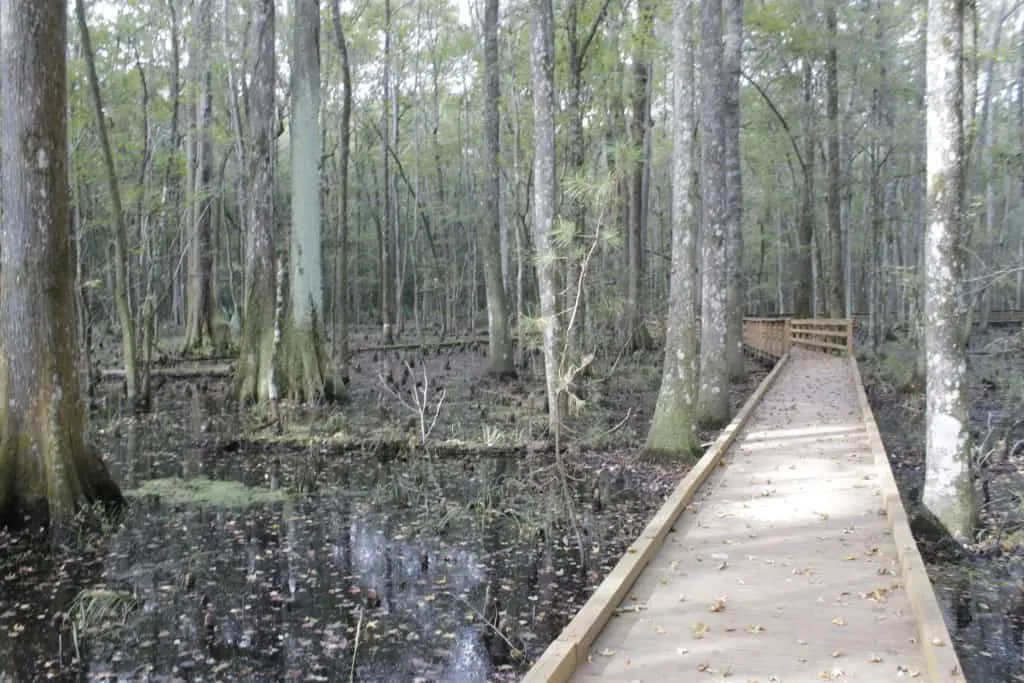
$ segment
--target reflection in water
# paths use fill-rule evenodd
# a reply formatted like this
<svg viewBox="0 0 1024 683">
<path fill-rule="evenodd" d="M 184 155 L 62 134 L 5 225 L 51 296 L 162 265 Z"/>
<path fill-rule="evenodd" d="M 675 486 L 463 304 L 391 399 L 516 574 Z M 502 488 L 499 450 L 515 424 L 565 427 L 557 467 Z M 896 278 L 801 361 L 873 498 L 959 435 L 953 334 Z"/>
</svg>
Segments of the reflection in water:
<svg viewBox="0 0 1024 683">
<path fill-rule="evenodd" d="M 47 566 L 37 560 L 23 581 L 5 581 L 0 591 L 0 612 L 27 603 L 46 620 L 65 609 L 80 588 L 101 583 L 133 593 L 137 607 L 123 624 L 95 624 L 79 639 L 85 679 L 154 680 L 348 680 L 352 670 L 359 681 L 435 680 L 454 681 L 511 680 L 546 647 L 641 528 L 656 501 L 606 495 L 603 505 L 578 516 L 579 533 L 589 546 L 593 567 L 582 566 L 574 530 L 552 483 L 554 469 L 544 462 L 505 458 L 437 462 L 417 459 L 388 463 L 367 457 L 348 459 L 332 455 L 319 492 L 291 495 L 285 502 L 238 508 L 166 503 L 154 497 L 137 499 L 120 528 L 92 550 L 97 561 L 92 575 L 71 561 Z M 304 453 L 210 455 L 196 446 L 161 455 L 159 438 L 141 433 L 130 438 L 138 453 L 151 453 L 143 464 L 129 451 L 116 468 L 150 476 L 203 474 L 292 491 Z M 14 637 L 0 632 L 0 659 L 24 676 L 40 673 L 41 662 L 77 681 L 66 629 L 40 628 L 33 617 L 30 628 Z M 18 659 L 3 655 L 30 644 Z M 80 571 L 56 580 L 69 566 Z M 518 658 L 508 644 L 526 651 Z M 593 486 L 581 483 L 586 498 Z M 578 512 L 590 505 L 576 501 Z"/>
</svg>

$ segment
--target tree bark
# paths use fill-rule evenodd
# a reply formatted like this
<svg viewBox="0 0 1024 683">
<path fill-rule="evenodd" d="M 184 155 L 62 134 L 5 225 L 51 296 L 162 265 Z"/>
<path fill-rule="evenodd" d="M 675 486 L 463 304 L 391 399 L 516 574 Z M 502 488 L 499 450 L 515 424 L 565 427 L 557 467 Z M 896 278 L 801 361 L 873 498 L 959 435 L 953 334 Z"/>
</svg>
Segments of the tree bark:
<svg viewBox="0 0 1024 683">
<path fill-rule="evenodd" d="M 64 0 L 3 0 L 0 4 L 0 91 L 4 93 L 2 161 L 3 212 L 0 221 L 0 372 L 0 525 L 37 527 L 69 520 L 79 506 L 96 501 L 119 504 L 122 496 L 98 455 L 86 445 L 85 410 L 76 364 L 77 344 L 73 258 L 69 217 L 68 156 L 66 106 L 66 4 Z"/>
<path fill-rule="evenodd" d="M 198 47 L 194 74 L 197 80 L 198 97 L 195 109 L 195 172 L 193 180 L 193 210 L 187 260 L 188 278 L 185 341 L 185 353 L 204 355 L 219 351 L 226 340 L 216 338 L 214 289 L 213 285 L 213 252 L 211 183 L 213 174 L 213 146 L 211 134 L 213 98 L 212 93 L 212 0 L 196 0 L 196 20 L 198 35 Z"/>
<path fill-rule="evenodd" d="M 694 124 L 694 97 L 693 0 L 676 0 L 673 7 L 674 79 L 673 133 L 672 254 L 669 306 L 666 328 L 665 353 L 661 385 L 646 445 L 648 454 L 665 457 L 687 457 L 699 454 L 699 445 L 694 427 L 698 377 L 697 330 L 695 298 L 697 263 L 697 212 L 690 195 L 693 170 Z"/>
<path fill-rule="evenodd" d="M 557 285 L 555 275 L 555 253 L 553 235 L 555 216 L 556 178 L 555 174 L 554 65 L 553 10 L 551 0 L 531 0 L 531 61 L 534 114 L 534 185 L 533 230 L 540 304 L 540 318 L 550 430 L 552 435 L 557 435 L 560 424 L 562 396 L 560 391 L 559 358 L 561 323 L 557 309 Z"/>
<path fill-rule="evenodd" d="M 743 20 L 743 0 L 728 0 L 726 11 L 727 23 L 724 45 L 725 107 L 725 154 L 728 282 L 727 287 L 727 307 L 728 321 L 727 344 L 727 361 L 731 380 L 742 381 L 746 376 L 746 366 L 743 351 L 743 321 L 746 305 L 746 279 L 743 261 L 743 201 L 740 138 L 741 117 L 740 106 L 740 81 L 742 62 Z"/>
<path fill-rule="evenodd" d="M 247 156 L 248 234 L 246 252 L 244 315 L 237 373 L 238 394 L 240 402 L 266 402 L 277 398 L 274 370 L 276 320 L 275 315 L 276 270 L 274 180 L 274 149 L 276 120 L 275 101 L 276 73 L 274 0 L 251 0 L 252 38 L 248 51 L 251 61 L 249 72 L 251 80 L 248 91 L 249 150 Z"/>
<path fill-rule="evenodd" d="M 334 395 L 326 381 L 322 309 L 321 214 L 320 179 L 321 135 L 319 117 L 320 99 L 319 0 L 297 0 L 294 6 L 293 59 L 291 77 L 291 118 L 290 125 L 292 190 L 289 283 L 290 291 L 288 324 L 286 325 L 282 374 L 282 388 L 297 400 L 313 401 Z"/>
<path fill-rule="evenodd" d="M 713 428 L 728 423 L 730 412 L 728 397 L 729 373 L 726 353 L 728 325 L 727 296 L 728 268 L 726 242 L 726 188 L 724 111 L 726 83 L 723 72 L 722 17 L 722 0 L 705 0 L 702 4 L 701 27 L 701 67 L 700 78 L 701 98 L 700 113 L 702 235 L 702 260 L 700 374 L 697 419 L 702 424 Z"/>
<path fill-rule="evenodd" d="M 500 377 L 515 376 L 507 300 L 502 270 L 500 236 L 501 227 L 500 210 L 500 135 L 499 118 L 500 72 L 498 42 L 499 0 L 486 0 L 484 16 L 484 131 L 483 162 L 485 177 L 484 218 L 479 222 L 478 239 L 482 250 L 487 301 L 489 344 L 489 372 Z"/>
<path fill-rule="evenodd" d="M 925 331 L 927 396 L 926 403 L 926 466 L 923 502 L 956 540 L 962 543 L 972 542 L 977 511 L 970 459 L 971 449 L 968 418 L 965 335 L 961 334 L 965 311 L 962 302 L 962 249 L 965 149 L 963 118 L 964 87 L 963 72 L 964 9 L 961 0 L 929 0 L 927 31 L 927 177 L 928 215 L 925 246 Z"/>
</svg>

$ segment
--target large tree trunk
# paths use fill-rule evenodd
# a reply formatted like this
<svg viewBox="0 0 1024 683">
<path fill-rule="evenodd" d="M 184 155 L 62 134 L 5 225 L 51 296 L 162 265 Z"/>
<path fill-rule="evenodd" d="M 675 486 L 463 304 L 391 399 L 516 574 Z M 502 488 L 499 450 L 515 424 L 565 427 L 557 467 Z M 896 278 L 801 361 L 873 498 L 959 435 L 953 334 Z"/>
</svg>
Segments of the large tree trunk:
<svg viewBox="0 0 1024 683">
<path fill-rule="evenodd" d="M 499 376 L 511 376 L 515 374 L 507 301 L 502 270 L 500 238 L 500 144 L 499 111 L 500 81 L 498 40 L 499 0 L 486 0 L 484 23 L 484 129 L 483 163 L 485 176 L 485 215 L 479 224 L 478 238 L 483 254 L 488 316 L 489 350 L 489 372 Z"/>
<path fill-rule="evenodd" d="M 693 0 L 677 0 L 674 4 L 674 117 L 672 121 L 673 142 L 672 245 L 669 308 L 666 324 L 665 352 L 662 381 L 645 449 L 652 455 L 683 457 L 699 454 L 699 445 L 694 427 L 698 372 L 696 307 L 695 302 L 697 259 L 697 213 L 690 194 L 693 170 L 694 110 Z"/>
<path fill-rule="evenodd" d="M 188 274 L 186 324 L 184 346 L 186 353 L 204 355 L 217 351 L 227 340 L 215 338 L 215 310 L 213 275 L 212 199 L 210 191 L 213 172 L 213 147 L 211 134 L 213 98 L 212 93 L 212 0 L 196 0 L 196 19 L 198 34 L 198 52 L 194 73 L 198 83 L 198 99 L 195 110 L 195 174 L 193 180 L 193 210 L 188 248 L 187 270 Z"/>
<path fill-rule="evenodd" d="M 927 399 L 926 404 L 926 467 L 923 502 L 954 537 L 962 543 L 972 542 L 977 512 L 970 460 L 971 447 L 968 420 L 965 336 L 963 332 L 964 309 L 961 277 L 963 269 L 962 244 L 965 152 L 963 125 L 963 49 L 964 27 L 963 4 L 958 0 L 930 0 L 928 8 L 927 49 L 927 160 L 928 216 L 925 247 L 925 327 Z"/>
<path fill-rule="evenodd" d="M 556 188 L 555 163 L 554 74 L 553 10 L 551 0 L 531 0 L 531 56 L 534 114 L 534 187 L 533 228 L 540 307 L 547 398 L 549 413 L 549 427 L 552 435 L 557 435 L 560 424 L 562 396 L 560 391 L 559 362 L 561 323 L 557 308 L 557 289 L 553 238 Z"/>
<path fill-rule="evenodd" d="M 746 304 L 746 279 L 743 264 L 743 201 L 740 144 L 740 81 L 742 62 L 743 18 L 743 0 L 727 0 L 727 27 L 724 44 L 725 108 L 725 141 L 727 241 L 727 257 L 729 277 L 727 288 L 728 333 L 727 338 L 727 357 L 730 379 L 740 381 L 746 377 L 746 369 L 743 351 L 743 320 Z"/>
<path fill-rule="evenodd" d="M 252 0 L 252 39 L 249 49 L 251 60 L 248 94 L 249 147 L 247 176 L 248 236 L 246 248 L 244 315 L 237 374 L 239 401 L 261 402 L 277 399 L 274 373 L 275 333 L 279 321 L 275 321 L 276 295 L 274 184 L 275 102 L 276 58 L 274 49 L 275 33 L 275 13 L 274 0 Z"/>
<path fill-rule="evenodd" d="M 76 364 L 77 344 L 73 256 L 69 226 L 68 160 L 66 122 L 66 4 L 64 0 L 2 0 L 0 11 L 3 39 L 0 48 L 0 91 L 4 92 L 2 154 L 3 204 L 0 266 L 0 524 L 38 526 L 70 519 L 78 506 L 95 501 L 119 503 L 122 496 L 97 454 L 86 445 L 85 411 Z"/>
<path fill-rule="evenodd" d="M 724 117 L 726 81 L 723 77 L 722 0 L 705 0 L 702 4 L 701 29 L 702 38 L 700 83 L 701 95 L 700 115 L 702 232 L 702 291 L 699 395 L 697 410 L 698 421 L 711 428 L 728 423 L 730 412 L 728 396 L 729 376 L 726 348 L 728 322 L 727 299 L 728 268 L 726 242 L 726 190 Z"/>
<path fill-rule="evenodd" d="M 320 91 L 319 24 L 319 0 L 297 0 L 294 6 L 293 59 L 291 77 L 291 165 L 292 181 L 290 263 L 289 274 L 290 302 L 282 371 L 282 383 L 291 396 L 298 400 L 314 401 L 333 393 L 326 382 L 322 310 L 321 215 L 320 180 L 321 134 L 319 121 Z"/>
<path fill-rule="evenodd" d="M 86 62 L 88 79 L 91 93 L 95 120 L 104 161 L 108 187 L 110 193 L 114 218 L 113 232 L 114 254 L 112 267 L 115 275 L 115 305 L 122 334 L 122 356 L 124 365 L 126 401 L 131 411 L 148 406 L 149 396 L 140 396 L 137 362 L 135 323 L 130 304 L 128 290 L 128 261 L 127 231 L 115 163 L 108 137 L 100 87 L 95 65 L 95 59 L 88 25 L 84 0 L 76 0 L 76 16 Z"/>
</svg>

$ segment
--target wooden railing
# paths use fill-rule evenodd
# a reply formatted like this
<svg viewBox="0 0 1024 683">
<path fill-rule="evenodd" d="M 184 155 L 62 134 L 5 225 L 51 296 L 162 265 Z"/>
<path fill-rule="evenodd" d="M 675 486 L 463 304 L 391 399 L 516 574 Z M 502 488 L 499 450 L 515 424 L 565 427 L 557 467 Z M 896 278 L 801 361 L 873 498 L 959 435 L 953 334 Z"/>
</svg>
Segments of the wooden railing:
<svg viewBox="0 0 1024 683">
<path fill-rule="evenodd" d="M 745 347 L 755 354 L 772 358 L 778 358 L 784 355 L 794 346 L 808 347 L 825 352 L 845 354 L 853 353 L 853 321 L 849 319 L 797 319 L 778 317 L 776 318 L 745 318 L 743 334 Z"/>
</svg>

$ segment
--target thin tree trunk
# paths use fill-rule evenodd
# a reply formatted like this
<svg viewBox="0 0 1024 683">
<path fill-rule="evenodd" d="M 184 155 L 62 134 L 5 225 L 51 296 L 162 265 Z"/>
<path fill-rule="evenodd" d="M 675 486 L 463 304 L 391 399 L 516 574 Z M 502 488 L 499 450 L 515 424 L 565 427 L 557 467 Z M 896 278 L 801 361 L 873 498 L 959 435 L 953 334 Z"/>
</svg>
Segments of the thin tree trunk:
<svg viewBox="0 0 1024 683">
<path fill-rule="evenodd" d="M 814 130 L 813 63 L 809 58 L 805 58 L 803 69 L 803 146 L 801 157 L 801 164 L 803 175 L 800 216 L 798 225 L 797 270 L 794 295 L 794 315 L 798 318 L 811 318 L 813 307 L 814 281 L 813 250 L 815 215 L 815 164 L 814 159 L 816 146 Z"/>
<path fill-rule="evenodd" d="M 631 144 L 634 156 L 628 172 L 630 182 L 627 267 L 626 328 L 630 346 L 635 349 L 649 348 L 652 342 L 643 323 L 644 308 L 643 291 L 645 227 L 648 205 L 645 182 L 645 171 L 650 161 L 647 155 L 646 142 L 651 116 L 649 90 L 652 67 L 650 53 L 653 48 L 655 7 L 651 0 L 641 0 L 638 4 L 633 57 Z"/>
<path fill-rule="evenodd" d="M 484 129 L 483 162 L 485 177 L 485 214 L 479 225 L 477 237 L 482 249 L 487 302 L 489 345 L 489 372 L 498 376 L 511 376 L 515 374 L 507 303 L 502 272 L 500 240 L 501 223 L 500 208 L 500 127 L 499 117 L 500 71 L 498 44 L 499 0 L 486 0 L 484 23 Z"/>
<path fill-rule="evenodd" d="M 531 0 L 531 56 L 534 111 L 534 186 L 533 229 L 537 263 L 536 267 L 540 298 L 540 311 L 550 432 L 557 438 L 564 399 L 560 392 L 559 361 L 561 322 L 557 308 L 557 289 L 553 237 L 555 216 L 556 178 L 555 174 L 554 63 L 553 10 L 551 0 Z"/>
<path fill-rule="evenodd" d="M 825 0 L 825 19 L 829 42 L 826 52 L 825 66 L 826 74 L 826 113 L 828 121 L 827 149 L 828 165 L 828 239 L 823 241 L 828 245 L 828 314 L 835 319 L 845 317 L 842 266 L 842 216 L 839 101 L 838 84 L 838 41 L 837 0 Z"/>
<path fill-rule="evenodd" d="M 128 289 L 128 262 L 127 227 L 125 221 L 116 168 L 107 132 L 101 93 L 95 65 L 95 59 L 83 0 L 76 0 L 76 14 L 85 57 L 96 125 L 104 160 L 108 187 L 110 193 L 114 220 L 114 258 L 115 304 L 122 333 L 122 346 L 125 375 L 125 397 L 130 411 L 147 408 L 148 397 L 139 395 L 135 324 L 130 305 Z"/>
<path fill-rule="evenodd" d="M 724 47 L 725 105 L 725 160 L 728 282 L 727 287 L 727 305 L 728 325 L 726 353 L 730 379 L 734 381 L 743 381 L 747 375 L 743 350 L 743 320 L 746 302 L 746 280 L 743 260 L 744 252 L 742 225 L 743 219 L 743 200 L 740 143 L 741 114 L 740 109 L 740 81 L 742 61 L 743 23 L 743 0 L 728 0 L 726 9 L 727 23 Z"/>
<path fill-rule="evenodd" d="M 380 231 L 380 281 L 382 328 L 382 344 L 393 344 L 397 319 L 395 285 L 397 274 L 397 247 L 392 230 L 392 215 L 395 210 L 392 194 L 390 158 L 389 151 L 392 101 L 391 97 L 392 57 L 391 53 L 392 33 L 392 16 L 390 0 L 384 0 L 385 27 L 384 42 L 384 57 L 382 87 L 383 106 L 382 125 L 383 130 L 382 143 L 384 195 L 383 202 L 384 219 Z"/>
<path fill-rule="evenodd" d="M 349 308 L 347 304 L 349 290 L 348 245 L 349 165 L 351 141 L 351 122 L 353 98 L 351 69 L 348 54 L 347 44 L 341 21 L 339 0 L 333 0 L 333 26 L 341 60 L 343 94 L 342 111 L 340 126 L 339 196 L 338 255 L 338 274 L 336 302 L 336 321 L 337 327 L 334 339 L 340 364 L 339 375 L 343 383 L 347 384 L 349 378 L 348 367 L 349 345 Z M 339 392 L 342 387 L 335 387 Z"/>
</svg>

